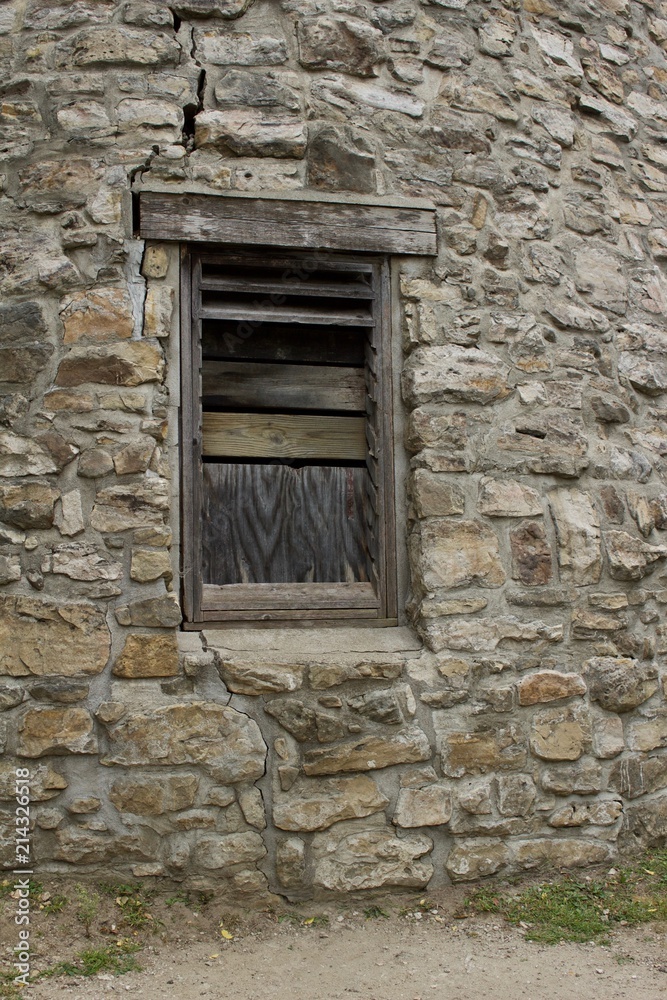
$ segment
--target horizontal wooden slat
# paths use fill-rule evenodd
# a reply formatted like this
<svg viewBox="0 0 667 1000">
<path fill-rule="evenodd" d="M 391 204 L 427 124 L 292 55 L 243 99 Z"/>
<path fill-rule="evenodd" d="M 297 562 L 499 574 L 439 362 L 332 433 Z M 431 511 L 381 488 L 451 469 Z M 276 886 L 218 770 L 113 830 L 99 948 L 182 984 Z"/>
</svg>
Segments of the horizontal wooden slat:
<svg viewBox="0 0 667 1000">
<path fill-rule="evenodd" d="M 142 238 L 196 242 L 219 242 L 304 248 L 308 247 L 406 254 L 436 254 L 435 210 L 430 209 L 341 204 L 329 202 L 298 202 L 289 200 L 242 198 L 193 194 L 175 194 L 140 191 L 140 234 Z"/>
<path fill-rule="evenodd" d="M 294 458 L 344 460 L 364 460 L 366 455 L 365 419 L 361 417 L 203 412 L 203 455 L 207 457 Z"/>
<path fill-rule="evenodd" d="M 289 584 L 235 584 L 223 586 L 203 585 L 202 611 L 235 610 L 300 610 L 329 608 L 348 609 L 377 609 L 380 603 L 371 583 L 319 583 Z"/>
<path fill-rule="evenodd" d="M 262 361 L 298 361 L 317 364 L 364 365 L 364 332 L 358 330 L 320 327 L 314 332 L 301 326 L 272 325 L 251 330 L 248 336 L 245 328 L 239 333 L 236 324 L 216 324 L 212 320 L 203 323 L 202 350 L 205 358 L 216 359 L 242 359 Z"/>
<path fill-rule="evenodd" d="M 204 406 L 219 405 L 268 409 L 279 408 L 364 411 L 366 392 L 364 370 L 360 368 L 241 362 L 204 361 L 202 368 Z"/>
<path fill-rule="evenodd" d="M 361 299 L 366 300 L 374 299 L 374 292 L 370 286 L 356 282 L 335 282 L 311 281 L 307 278 L 302 281 L 291 280 L 283 281 L 276 281 L 238 277 L 204 277 L 199 284 L 202 291 L 227 291 L 263 295 L 315 296 L 327 298 Z"/>
<path fill-rule="evenodd" d="M 375 321 L 370 313 L 356 309 L 324 309 L 320 306 L 277 306 L 243 302 L 239 303 L 223 302 L 204 302 L 200 308 L 201 319 L 230 320 L 251 323 L 288 323 L 352 327 L 373 326 Z"/>
<path fill-rule="evenodd" d="M 200 618 L 195 622 L 184 622 L 181 627 L 186 631 L 200 631 L 204 626 L 207 630 L 216 629 L 226 629 L 236 626 L 255 629 L 274 628 L 278 621 L 291 628 L 305 629 L 327 627 L 347 627 L 380 628 L 397 627 L 398 618 L 376 618 L 376 611 L 365 609 L 358 610 L 352 609 L 317 609 L 297 612 L 280 610 L 245 612 L 236 611 L 200 612 Z"/>
</svg>

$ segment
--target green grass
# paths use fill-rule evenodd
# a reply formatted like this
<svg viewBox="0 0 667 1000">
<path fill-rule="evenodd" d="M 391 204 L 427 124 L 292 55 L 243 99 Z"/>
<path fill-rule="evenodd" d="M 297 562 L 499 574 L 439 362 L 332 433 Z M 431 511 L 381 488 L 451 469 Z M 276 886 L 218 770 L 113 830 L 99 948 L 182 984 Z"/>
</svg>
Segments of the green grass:
<svg viewBox="0 0 667 1000">
<path fill-rule="evenodd" d="M 64 895 L 60 894 L 54 894 L 50 899 L 41 906 L 45 914 L 56 914 L 61 912 L 69 902 L 68 898 Z"/>
<path fill-rule="evenodd" d="M 372 919 L 387 918 L 391 915 L 387 911 L 376 905 L 371 905 L 363 910 L 364 915 L 367 920 Z"/>
<path fill-rule="evenodd" d="M 133 955 L 141 948 L 138 944 L 119 939 L 116 943 L 102 947 L 88 949 L 82 952 L 73 961 L 64 961 L 49 969 L 39 974 L 38 978 L 49 978 L 60 975 L 90 977 L 102 972 L 109 972 L 115 975 L 121 975 L 131 971 L 137 971 L 141 968 Z"/>
<path fill-rule="evenodd" d="M 667 850 L 651 852 L 635 863 L 598 878 L 577 878 L 569 876 L 544 882 L 515 893 L 497 891 L 487 886 L 472 891 L 466 900 L 465 913 L 494 913 L 502 915 L 512 924 L 526 926 L 526 938 L 544 943 L 598 941 L 605 940 L 613 926 L 626 925 L 632 926 L 652 921 L 667 921 Z"/>
</svg>

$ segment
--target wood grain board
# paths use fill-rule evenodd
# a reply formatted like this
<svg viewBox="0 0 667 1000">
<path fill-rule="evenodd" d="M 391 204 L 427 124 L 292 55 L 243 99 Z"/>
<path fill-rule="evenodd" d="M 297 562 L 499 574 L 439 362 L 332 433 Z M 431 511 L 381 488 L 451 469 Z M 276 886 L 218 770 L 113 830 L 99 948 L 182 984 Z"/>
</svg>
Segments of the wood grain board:
<svg viewBox="0 0 667 1000">
<path fill-rule="evenodd" d="M 202 454 L 206 457 L 233 457 L 278 459 L 282 458 L 361 461 L 366 458 L 365 419 L 357 417 L 244 413 L 206 412 L 202 413 Z"/>
<path fill-rule="evenodd" d="M 252 324 L 277 322 L 316 325 L 345 326 L 355 327 L 362 326 L 372 326 L 374 322 L 372 315 L 359 309 L 346 309 L 338 308 L 324 309 L 320 306 L 274 305 L 270 303 L 212 301 L 206 300 L 201 307 L 201 319 L 233 320 Z"/>
<path fill-rule="evenodd" d="M 259 408 L 280 408 L 350 411 L 364 412 L 366 391 L 364 370 L 359 368 L 240 362 L 209 361 L 202 364 L 202 388 L 205 406 L 218 405 Z"/>
<path fill-rule="evenodd" d="M 232 611 L 247 610 L 286 610 L 305 611 L 311 609 L 363 609 L 378 609 L 379 601 L 371 583 L 340 583 L 336 584 L 314 583 L 290 584 L 242 584 L 219 586 L 205 584 L 203 588 L 202 607 L 203 611 L 222 610 Z"/>
<path fill-rule="evenodd" d="M 202 556 L 204 584 L 334 583 L 367 582 L 371 579 L 371 560 L 365 531 L 366 469 L 314 466 L 295 469 L 286 466 L 233 463 L 205 463 L 203 472 Z"/>
<path fill-rule="evenodd" d="M 286 324 L 273 324 L 269 326 L 252 327 L 248 324 L 240 324 L 232 322 L 222 323 L 207 321 L 203 323 L 202 346 L 204 357 L 212 359 L 238 359 L 292 362 L 296 361 L 318 364 L 364 365 L 364 342 L 363 335 L 359 330 L 322 326 L 313 331 L 305 327 Z"/>
<path fill-rule="evenodd" d="M 150 239 L 292 247 L 317 247 L 333 249 L 389 253 L 435 255 L 436 251 L 435 209 L 409 208 L 326 202 L 299 202 L 291 200 L 231 197 L 142 191 L 139 195 L 140 207 L 140 237 Z"/>
</svg>

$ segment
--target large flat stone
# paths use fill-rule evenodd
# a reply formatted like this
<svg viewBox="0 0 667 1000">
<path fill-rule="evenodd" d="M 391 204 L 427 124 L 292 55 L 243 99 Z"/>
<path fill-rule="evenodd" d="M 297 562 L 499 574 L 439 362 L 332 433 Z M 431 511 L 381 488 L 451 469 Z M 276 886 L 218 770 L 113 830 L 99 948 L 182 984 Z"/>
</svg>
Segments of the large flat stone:
<svg viewBox="0 0 667 1000">
<path fill-rule="evenodd" d="M 2 596 L 0 600 L 0 673 L 15 676 L 46 676 L 50 675 L 73 676 L 80 674 L 99 674 L 104 668 L 108 659 L 111 642 L 110 632 L 103 612 L 92 604 L 81 603 L 67 604 L 45 599 L 15 596 Z"/>
<path fill-rule="evenodd" d="M 560 567 L 564 577 L 579 585 L 597 583 L 601 577 L 602 564 L 599 515 L 592 502 L 590 495 L 579 490 L 569 489 L 558 489 L 549 493 L 549 503 L 554 520 L 559 544 L 558 555 Z"/>
<path fill-rule="evenodd" d="M 389 801 L 369 777 L 360 775 L 349 778 L 315 780 L 303 779 L 292 787 L 288 794 L 275 794 L 273 802 L 273 822 L 280 829 L 291 831 L 308 831 L 323 830 L 340 821 L 364 817 L 383 809 Z"/>
<path fill-rule="evenodd" d="M 369 821 L 359 820 L 338 824 L 329 831 L 314 835 L 312 848 L 315 865 L 314 884 L 333 891 L 346 892 L 390 886 L 425 887 L 434 872 L 431 862 L 418 860 L 432 849 L 432 841 L 424 835 L 414 834 L 399 838 L 392 829 L 383 824 L 363 829 Z"/>
<path fill-rule="evenodd" d="M 305 665 L 256 660 L 219 658 L 217 666 L 222 679 L 229 690 L 237 694 L 256 695 L 297 690 L 302 686 Z"/>
<path fill-rule="evenodd" d="M 60 317 L 64 327 L 63 343 L 68 344 L 83 340 L 95 343 L 128 339 L 132 336 L 134 325 L 131 300 L 126 289 L 113 287 L 96 289 L 76 293 L 61 302 Z"/>
<path fill-rule="evenodd" d="M 51 754 L 59 755 L 68 754 L 95 754 L 98 750 L 98 743 L 94 731 L 94 719 L 87 710 L 79 707 L 30 708 L 19 722 L 17 751 L 20 756 L 36 758 Z"/>
<path fill-rule="evenodd" d="M 169 633 L 156 635 L 136 633 L 128 635 L 123 648 L 113 667 L 113 674 L 118 677 L 131 678 L 162 677 L 175 676 L 178 672 L 178 649 L 176 633 Z"/>
<path fill-rule="evenodd" d="M 658 689 L 658 671 L 656 665 L 631 658 L 605 656 L 591 658 L 584 663 L 583 668 L 588 683 L 590 699 L 599 703 L 605 710 L 620 713 L 631 711 L 650 698 Z"/>
<path fill-rule="evenodd" d="M 424 588 L 429 591 L 440 588 L 449 589 L 473 584 L 484 588 L 501 586 L 507 578 L 501 562 L 497 535 L 481 521 L 430 519 L 421 525 L 421 549 L 418 558 Z"/>
<path fill-rule="evenodd" d="M 109 794 L 110 801 L 119 811 L 144 816 L 162 815 L 166 812 L 177 811 L 190 808 L 194 803 L 199 783 L 198 775 L 190 773 L 171 774 L 152 777 L 121 777 L 114 781 Z"/>
<path fill-rule="evenodd" d="M 257 724 L 241 713 L 227 706 L 204 702 L 192 702 L 134 712 L 108 727 L 109 749 L 101 759 L 102 764 L 123 766 L 200 764 L 219 782 L 224 784 L 257 779 L 264 774 L 266 748 Z"/>
<path fill-rule="evenodd" d="M 91 516 L 91 526 L 101 532 L 113 532 L 136 528 L 161 526 L 164 522 L 164 516 L 170 506 L 170 489 L 167 480 L 153 476 L 147 475 L 137 482 L 108 487 L 98 492 Z"/>
<path fill-rule="evenodd" d="M 307 775 L 323 775 L 349 771 L 367 771 L 403 763 L 412 763 L 430 759 L 432 752 L 427 738 L 423 731 L 417 727 L 409 727 L 394 734 L 385 736 L 374 735 L 334 746 L 307 751 L 304 757 L 304 770 Z"/>
<path fill-rule="evenodd" d="M 56 385 L 70 387 L 88 383 L 111 385 L 133 386 L 161 380 L 164 372 L 164 359 L 161 349 L 156 345 L 148 341 L 123 341 L 113 345 L 97 347 L 74 347 L 60 363 L 56 377 Z"/>
<path fill-rule="evenodd" d="M 484 405 L 505 398 L 511 391 L 508 383 L 509 367 L 499 358 L 477 349 L 449 346 L 418 348 L 410 357 L 406 364 L 403 376 L 403 390 L 407 401 L 415 406 L 427 403 L 475 403 Z"/>
</svg>

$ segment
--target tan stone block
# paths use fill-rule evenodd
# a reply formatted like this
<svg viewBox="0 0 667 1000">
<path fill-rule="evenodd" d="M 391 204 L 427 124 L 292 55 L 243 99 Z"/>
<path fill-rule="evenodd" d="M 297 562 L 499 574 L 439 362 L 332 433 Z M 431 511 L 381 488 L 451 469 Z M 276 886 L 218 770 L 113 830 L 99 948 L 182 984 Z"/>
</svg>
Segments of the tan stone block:
<svg viewBox="0 0 667 1000">
<path fill-rule="evenodd" d="M 49 800 L 57 796 L 68 787 L 68 783 L 64 776 L 52 768 L 50 764 L 35 764 L 30 766 L 30 796 L 31 802 L 40 802 Z M 1 761 L 0 766 L 0 801 L 16 801 L 16 770 L 19 765 L 17 761 Z"/>
<path fill-rule="evenodd" d="M 578 490 L 558 489 L 549 493 L 549 502 L 554 520 L 559 544 L 558 559 L 564 578 L 571 578 L 572 582 L 582 585 L 599 582 L 602 566 L 599 516 L 589 495 Z"/>
<path fill-rule="evenodd" d="M 144 310 L 144 316 L 143 337 L 150 337 L 164 338 L 169 336 L 171 332 L 172 317 L 174 306 L 174 289 L 171 285 L 150 283 L 148 288 Z"/>
<path fill-rule="evenodd" d="M 612 858 L 613 845 L 589 840 L 569 838 L 557 839 L 553 837 L 546 839 L 538 839 L 526 841 L 516 841 L 513 845 L 513 854 L 517 865 L 521 868 L 529 870 L 536 868 L 586 867 L 606 863 Z"/>
<path fill-rule="evenodd" d="M 400 677 L 403 669 L 402 661 L 383 661 L 363 660 L 354 664 L 324 664 L 310 663 L 308 673 L 310 685 L 313 690 L 322 690 L 341 685 L 349 681 L 366 679 L 391 680 Z"/>
<path fill-rule="evenodd" d="M 169 262 L 168 254 L 166 249 L 163 245 L 157 244 L 149 244 L 146 248 L 144 254 L 141 271 L 143 276 L 147 278 L 164 278 L 167 273 Z"/>
<path fill-rule="evenodd" d="M 493 531 L 480 521 L 449 520 L 439 518 L 426 521 L 421 527 L 420 573 L 425 589 L 452 588 L 474 584 L 484 587 L 499 587 L 507 580 L 500 558 L 498 539 Z"/>
<path fill-rule="evenodd" d="M 323 830 L 340 821 L 364 817 L 383 809 L 389 801 L 369 777 L 360 775 L 348 778 L 316 780 L 304 779 L 291 788 L 289 795 L 275 794 L 273 802 L 273 822 L 280 829 L 292 831 L 308 831 Z"/>
<path fill-rule="evenodd" d="M 474 839 L 456 843 L 449 854 L 445 866 L 446 871 L 452 882 L 474 881 L 480 878 L 496 873 L 508 863 L 509 857 L 509 848 L 504 844 L 492 839 Z"/>
<path fill-rule="evenodd" d="M 510 531 L 510 544 L 512 556 L 512 578 L 527 586 L 541 586 L 549 583 L 553 576 L 551 548 L 548 541 L 543 525 L 536 522 L 525 522 Z"/>
<path fill-rule="evenodd" d="M 61 361 L 56 377 L 56 385 L 69 387 L 90 383 L 121 385 L 133 387 L 148 382 L 161 381 L 164 370 L 164 357 L 159 347 L 148 341 L 124 341 L 112 346 L 88 347 L 79 346 L 72 348 L 68 355 Z"/>
<path fill-rule="evenodd" d="M 622 580 L 639 580 L 649 573 L 655 568 L 653 564 L 658 560 L 667 557 L 667 546 L 656 546 L 645 542 L 623 531 L 608 531 L 603 534 L 609 562 L 609 572 L 613 579 Z"/>
<path fill-rule="evenodd" d="M 116 780 L 112 785 L 109 796 L 111 802 L 120 811 L 144 816 L 157 815 L 190 808 L 194 803 L 200 779 L 194 774 L 186 773 L 175 775 L 168 775 L 157 778 L 141 778 L 123 777 Z"/>
<path fill-rule="evenodd" d="M 498 517 L 525 517 L 539 515 L 543 513 L 540 497 L 537 491 L 514 480 L 496 480 L 488 478 L 482 478 L 480 485 L 478 504 L 478 510 L 484 515 Z"/>
<path fill-rule="evenodd" d="M 509 368 L 500 358 L 475 348 L 464 348 L 456 346 L 437 346 L 425 348 L 418 348 L 410 357 L 405 367 L 403 378 L 404 395 L 408 403 L 417 406 L 426 403 L 454 403 L 459 402 L 485 404 L 505 398 L 511 391 L 508 384 Z"/>
<path fill-rule="evenodd" d="M 435 784 L 420 788 L 404 788 L 400 790 L 392 822 L 396 825 L 405 828 L 413 828 L 427 826 L 437 826 L 447 823 L 451 816 L 452 808 L 451 793 L 446 787 Z"/>
<path fill-rule="evenodd" d="M 134 325 L 132 305 L 126 288 L 99 288 L 76 293 L 61 301 L 60 317 L 64 327 L 63 343 L 71 344 L 83 339 L 87 341 L 100 343 L 132 338 Z"/>
<path fill-rule="evenodd" d="M 45 676 L 50 675 L 74 676 L 78 674 L 99 674 L 105 667 L 109 654 L 111 642 L 110 633 L 103 612 L 89 603 L 60 604 L 46 599 L 13 596 L 0 597 L 0 674 Z"/>
<path fill-rule="evenodd" d="M 173 572 L 170 557 L 168 551 L 161 549 L 133 549 L 132 554 L 130 575 L 131 579 L 141 582 L 148 582 L 163 578 L 168 582 L 173 578 Z"/>
<path fill-rule="evenodd" d="M 178 626 L 182 619 L 180 607 L 175 594 L 168 594 L 162 597 L 152 598 L 135 601 L 128 605 L 119 606 L 115 610 L 116 618 L 120 625 L 153 628 L 166 628 Z"/>
<path fill-rule="evenodd" d="M 195 852 L 195 862 L 201 867 L 207 870 L 225 869 L 234 865 L 245 864 L 253 864 L 263 858 L 267 852 L 262 838 L 257 832 L 234 833 L 226 836 L 212 835 L 207 835 L 200 838 Z"/>
<path fill-rule="evenodd" d="M 69 392 L 65 390 L 53 389 L 44 396 L 44 404 L 46 409 L 59 412 L 64 411 L 72 413 L 81 413 L 92 412 L 94 405 L 93 397 L 87 393 Z"/>
<path fill-rule="evenodd" d="M 631 719 L 626 726 L 626 739 L 628 750 L 647 752 L 652 750 L 667 746 L 667 714 L 664 710 L 656 712 L 655 717 L 643 719 Z"/>
<path fill-rule="evenodd" d="M 411 482 L 411 493 L 416 512 L 419 517 L 444 516 L 463 514 L 465 509 L 465 498 L 461 489 L 457 485 L 450 483 L 445 475 L 431 473 L 423 469 L 414 470 Z"/>
<path fill-rule="evenodd" d="M 562 673 L 548 670 L 534 673 L 524 677 L 518 682 L 519 704 L 525 706 L 559 700 L 576 696 L 583 696 L 587 690 L 585 682 L 579 674 L 571 673 Z"/>
<path fill-rule="evenodd" d="M 193 702 L 128 713 L 121 721 L 108 727 L 109 749 L 100 762 L 106 765 L 176 765 L 194 763 L 202 765 L 217 783 L 228 784 L 256 779 L 263 776 L 265 768 L 266 747 L 257 724 L 247 716 L 228 706 L 203 702 Z"/>
<path fill-rule="evenodd" d="M 98 491 L 95 504 L 91 516 L 91 526 L 101 532 L 123 531 L 131 528 L 162 527 L 165 513 L 170 507 L 170 491 L 168 481 L 162 478 L 145 476 L 140 482 L 108 487 Z"/>
<path fill-rule="evenodd" d="M 312 851 L 315 865 L 314 884 L 333 891 L 347 892 L 393 885 L 407 887 L 424 887 L 433 875 L 433 866 L 430 860 L 422 861 L 417 860 L 431 851 L 433 845 L 431 839 L 421 834 L 412 834 L 399 838 L 392 829 L 385 826 L 384 816 L 373 824 L 370 819 L 355 820 L 336 824 L 328 831 L 313 835 Z"/>
<path fill-rule="evenodd" d="M 94 720 L 87 710 L 77 707 L 29 709 L 18 726 L 19 735 L 17 751 L 20 756 L 34 758 L 50 754 L 95 754 L 98 750 L 97 739 L 94 734 Z"/>
<path fill-rule="evenodd" d="M 589 720 L 585 715 L 572 709 L 546 709 L 535 714 L 530 741 L 531 751 L 538 757 L 544 760 L 577 760 L 582 754 L 591 737 Z"/>
<path fill-rule="evenodd" d="M 445 733 L 442 741 L 443 765 L 443 772 L 452 777 L 461 777 L 467 774 L 476 774 L 499 770 L 518 770 L 525 765 L 527 754 L 521 735 L 513 725 L 497 730 L 483 730 L 476 732 L 463 732 Z"/>
<path fill-rule="evenodd" d="M 302 687 L 305 668 L 303 664 L 280 663 L 261 660 L 257 661 L 221 659 L 218 665 L 220 676 L 229 690 L 237 694 L 258 695 L 265 693 L 294 691 Z"/>
<path fill-rule="evenodd" d="M 155 450 L 155 441 L 149 437 L 143 437 L 129 443 L 114 456 L 113 463 L 117 475 L 122 475 L 145 472 L 149 466 Z"/>
<path fill-rule="evenodd" d="M 158 635 L 131 634 L 127 637 L 124 648 L 113 667 L 113 675 L 128 678 L 163 677 L 178 675 L 178 650 L 176 637 L 174 633 Z"/>
<path fill-rule="evenodd" d="M 304 772 L 308 775 L 324 775 L 347 771 L 360 771 L 372 770 L 402 763 L 413 763 L 430 759 L 432 752 L 426 735 L 417 727 L 408 727 L 396 733 L 385 736 L 379 735 L 367 736 L 358 740 L 324 748 L 307 751 L 304 756 Z"/>
<path fill-rule="evenodd" d="M 61 495 L 61 506 L 56 511 L 55 520 L 56 526 L 62 535 L 69 537 L 75 536 L 85 529 L 85 525 L 80 490 L 72 490 Z"/>
</svg>

